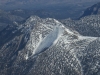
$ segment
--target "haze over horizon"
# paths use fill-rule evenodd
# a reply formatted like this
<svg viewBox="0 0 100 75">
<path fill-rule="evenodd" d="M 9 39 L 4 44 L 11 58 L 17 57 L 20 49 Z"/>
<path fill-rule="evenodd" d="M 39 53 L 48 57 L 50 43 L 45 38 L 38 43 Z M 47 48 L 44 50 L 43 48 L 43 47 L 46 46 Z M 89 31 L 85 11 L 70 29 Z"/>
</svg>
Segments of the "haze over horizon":
<svg viewBox="0 0 100 75">
<path fill-rule="evenodd" d="M 58 0 L 27 0 L 29 1 L 25 0 L 0 0 L 0 9 L 10 9 L 21 8 L 25 9 L 32 8 L 41 8 L 41 6 L 44 7 L 42 6 L 46 7 L 44 6 L 58 5 L 66 5 L 70 3 L 71 4 L 75 3 L 73 4 L 78 3 L 91 2 L 96 3 L 100 1 L 98 0 L 60 0 L 62 1 Z"/>
</svg>

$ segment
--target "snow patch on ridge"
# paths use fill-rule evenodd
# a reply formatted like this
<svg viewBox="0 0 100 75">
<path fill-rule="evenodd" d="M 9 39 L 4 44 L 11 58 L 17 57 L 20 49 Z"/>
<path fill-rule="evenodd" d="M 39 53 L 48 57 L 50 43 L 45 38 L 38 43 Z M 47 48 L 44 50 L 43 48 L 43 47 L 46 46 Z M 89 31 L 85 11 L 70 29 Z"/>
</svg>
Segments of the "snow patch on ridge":
<svg viewBox="0 0 100 75">
<path fill-rule="evenodd" d="M 97 37 L 95 37 L 83 36 L 79 35 L 81 36 L 78 36 L 80 41 L 81 40 L 88 39 L 92 41 L 97 39 Z"/>
<path fill-rule="evenodd" d="M 41 39 L 38 45 L 33 52 L 33 55 L 38 54 L 43 51 L 47 48 L 48 48 L 52 45 L 56 44 L 58 40 L 63 32 L 63 28 L 61 26 L 57 27 L 59 26 L 56 26 L 53 31 L 50 32 L 43 40 L 43 42 Z"/>
</svg>

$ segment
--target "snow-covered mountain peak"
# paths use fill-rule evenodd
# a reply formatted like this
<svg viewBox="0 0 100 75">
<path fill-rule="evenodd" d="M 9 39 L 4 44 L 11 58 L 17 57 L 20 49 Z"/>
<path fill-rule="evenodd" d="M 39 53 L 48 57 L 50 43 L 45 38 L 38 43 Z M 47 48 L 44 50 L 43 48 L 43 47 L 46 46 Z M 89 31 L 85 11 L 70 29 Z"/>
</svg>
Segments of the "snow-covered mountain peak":
<svg viewBox="0 0 100 75">
<path fill-rule="evenodd" d="M 31 17 L 27 19 L 25 23 L 21 25 L 19 25 L 18 30 L 21 29 L 23 31 L 21 32 L 27 33 L 27 31 L 29 31 L 33 30 L 34 26 L 36 25 L 37 26 L 41 24 L 46 24 L 50 26 L 55 26 L 55 25 L 59 26 L 63 24 L 61 23 L 55 19 L 51 18 L 49 18 L 43 19 L 37 16 L 31 16 Z"/>
<path fill-rule="evenodd" d="M 49 18 L 43 19 L 35 16 L 31 16 L 25 23 L 26 24 L 18 25 L 20 30 L 16 30 L 17 32 L 7 36 L 12 36 L 4 39 L 9 39 L 3 43 L 5 44 L 0 46 L 0 50 L 1 64 L 2 70 L 0 73 L 1 75 L 3 71 L 7 73 L 8 70 L 12 70 L 14 67 L 14 71 L 8 74 L 15 74 L 17 73 L 22 75 L 26 73 L 28 74 L 26 75 L 31 75 L 36 74 L 41 75 L 52 75 L 50 74 L 57 75 L 80 75 L 94 75 L 92 74 L 100 75 L 100 71 L 99 73 L 100 67 L 100 44 L 100 38 L 93 36 L 95 37 L 89 37 L 88 35 L 84 36 L 81 35 L 76 31 L 74 29 L 73 25 L 74 26 L 77 28 L 78 25 L 79 27 L 78 29 L 83 31 L 84 30 L 84 26 L 86 26 L 85 29 L 91 25 L 92 24 L 89 24 L 83 23 L 88 20 L 83 19 L 76 22 L 77 21 L 71 20 L 67 20 L 66 23 L 69 26 L 66 26 L 55 19 Z M 10 31 L 11 30 L 11 32 L 14 31 L 10 29 L 9 31 L 6 30 L 2 33 L 4 34 Z M 100 24 L 96 25 L 95 23 L 96 29 L 96 31 L 99 25 Z M 97 21 L 95 19 L 95 17 L 93 21 Z M 70 26 L 73 27 L 73 28 L 70 28 Z M 0 42 L 1 44 L 4 42 Z M 2 63 L 5 62 L 6 60 L 6 63 Z M 92 31 L 94 30 L 92 29 L 91 29 Z M 5 36 L 6 35 L 2 36 L 5 37 Z M 89 31 L 88 34 L 90 33 Z M 20 71 L 17 70 L 19 69 Z M 6 70 L 7 68 L 7 72 Z"/>
<path fill-rule="evenodd" d="M 84 40 L 88 38 L 86 37 L 81 38 L 83 37 L 77 33 L 79 32 L 77 32 L 73 30 L 69 30 L 71 29 L 67 28 L 61 23 L 55 19 L 49 18 L 44 19 L 38 18 L 39 19 L 35 21 L 34 16 L 33 18 L 32 16 L 31 19 L 34 19 L 34 20 L 30 22 L 33 22 L 34 23 L 29 23 L 29 25 L 30 25 L 34 24 L 33 30 L 32 28 L 30 34 L 30 35 L 27 45 L 26 44 L 27 54 L 25 55 L 25 59 L 27 59 L 32 56 L 36 55 L 44 51 L 57 44 L 61 45 L 63 44 L 67 44 L 63 46 L 66 47 L 66 45 L 68 45 L 73 42 L 80 40 Z M 37 22 L 35 24 L 34 22 L 33 21 Z"/>
<path fill-rule="evenodd" d="M 90 37 L 85 37 L 81 36 L 78 32 L 74 30 L 69 28 L 70 27 L 64 27 L 66 26 L 57 20 L 52 18 L 49 18 L 43 19 L 36 16 L 32 16 L 24 23 L 26 24 L 21 25 L 20 30 L 21 28 L 21 31 L 25 34 L 24 41 L 27 43 L 25 47 L 26 53 L 25 55 L 24 53 L 24 57 L 27 61 L 28 58 L 38 54 L 45 51 L 46 50 L 47 50 L 53 46 L 56 45 L 58 45 L 65 48 L 69 46 L 72 43 L 83 40 L 87 40 L 91 42 L 92 39 L 92 41 L 98 38 L 92 37 L 94 38 Z"/>
<path fill-rule="evenodd" d="M 56 20 L 51 18 L 46 18 L 48 19 L 41 19 L 41 21 L 38 21 L 38 23 L 34 25 L 34 27 L 31 31 L 29 39 L 26 45 L 25 49 L 26 54 L 24 54 L 24 56 L 25 60 L 29 60 L 29 58 L 35 59 L 33 58 L 36 56 L 37 56 L 36 59 L 37 60 L 35 64 L 36 64 L 35 66 L 37 65 L 37 61 L 40 61 L 41 58 L 43 58 L 42 62 L 43 60 L 43 63 L 46 57 L 47 60 L 45 62 L 50 63 L 50 62 L 48 62 L 48 60 L 51 61 L 51 60 L 53 56 L 54 59 L 52 60 L 56 60 L 63 59 L 62 56 L 64 56 L 64 58 L 67 58 L 66 56 L 68 56 L 68 59 L 70 58 L 71 59 L 76 61 L 78 65 L 78 67 L 75 67 L 73 63 L 69 62 L 70 61 L 71 60 L 64 59 L 66 60 L 64 61 L 68 61 L 69 63 L 70 66 L 75 68 L 72 69 L 80 73 L 77 75 L 83 75 L 83 68 L 81 68 L 85 65 L 81 65 L 81 63 L 82 59 L 80 59 L 86 55 L 84 52 L 86 48 L 89 44 L 97 39 L 97 37 L 93 37 L 83 36 L 79 34 L 75 31 L 68 28 L 63 25 L 63 24 Z M 50 59 L 47 58 L 51 58 L 51 59 Z M 51 64 L 50 67 L 52 66 Z M 64 54 L 65 52 L 65 55 Z M 61 63 L 61 60 L 60 61 Z"/>
<path fill-rule="evenodd" d="M 41 20 L 38 16 L 29 16 L 31 17 L 27 19 L 26 23 L 29 22 L 35 22 Z"/>
<path fill-rule="evenodd" d="M 69 46 L 73 43 L 78 42 L 76 41 L 81 41 L 83 40 L 91 42 L 92 41 L 98 38 L 92 37 L 94 38 L 90 37 L 85 37 L 81 36 L 78 32 L 72 29 L 71 29 L 63 24 L 57 20 L 52 18 L 49 18 L 43 19 L 36 16 L 31 16 L 25 23 L 19 26 L 19 28 L 22 32 L 24 35 L 24 39 L 23 39 L 25 43 L 26 43 L 25 48 L 24 47 L 26 53 L 23 56 L 26 60 L 35 55 L 37 55 L 48 50 L 50 48 L 57 45 L 65 49 L 65 48 Z M 67 21 L 72 21 L 73 20 L 69 20 Z M 69 23 L 71 22 L 67 22 Z"/>
</svg>

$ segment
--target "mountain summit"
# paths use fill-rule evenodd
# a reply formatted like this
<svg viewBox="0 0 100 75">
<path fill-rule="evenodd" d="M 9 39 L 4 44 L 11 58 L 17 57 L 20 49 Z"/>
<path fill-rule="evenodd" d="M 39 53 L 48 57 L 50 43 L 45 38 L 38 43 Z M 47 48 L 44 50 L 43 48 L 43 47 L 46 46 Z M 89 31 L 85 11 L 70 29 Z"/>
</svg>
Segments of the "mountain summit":
<svg viewBox="0 0 100 75">
<path fill-rule="evenodd" d="M 8 31 L 10 36 L 5 39 L 7 40 L 3 41 L 1 39 L 2 44 L 0 44 L 0 74 L 3 75 L 94 75 L 94 74 L 98 75 L 100 74 L 99 69 L 100 71 L 100 59 L 99 61 L 100 55 L 100 38 L 96 37 L 83 36 L 81 35 L 76 31 L 71 29 L 63 24 L 57 20 L 52 18 L 49 18 L 43 19 L 36 16 L 32 16 L 28 19 L 27 19 L 25 23 L 20 25 L 15 24 L 15 25 L 7 27 L 1 31 L 0 32 L 1 37 L 0 38 L 2 38 L 7 35 Z"/>
</svg>

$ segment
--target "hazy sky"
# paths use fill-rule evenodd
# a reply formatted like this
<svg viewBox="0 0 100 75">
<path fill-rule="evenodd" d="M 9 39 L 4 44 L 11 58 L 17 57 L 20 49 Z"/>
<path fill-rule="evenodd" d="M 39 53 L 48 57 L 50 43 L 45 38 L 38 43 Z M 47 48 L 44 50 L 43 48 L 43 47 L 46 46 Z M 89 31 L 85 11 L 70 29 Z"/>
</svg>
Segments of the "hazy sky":
<svg viewBox="0 0 100 75">
<path fill-rule="evenodd" d="M 80 2 L 93 1 L 100 1 L 100 0 L 0 0 L 0 4 L 13 3 L 30 3 L 30 2 L 34 3 L 38 2 L 36 3 L 42 3 L 49 2 L 47 3 L 52 2 L 50 3 L 55 2 L 64 2 L 62 1 L 71 2 Z"/>
<path fill-rule="evenodd" d="M 10 8 L 8 9 L 13 8 L 27 8 L 32 6 L 35 7 L 39 7 L 40 5 L 40 7 L 45 5 L 58 4 L 63 4 L 63 3 L 67 5 L 69 3 L 77 3 L 81 2 L 81 3 L 89 1 L 87 2 L 93 2 L 94 1 L 94 5 L 97 1 L 98 3 L 100 0 L 4 0 L 0 0 L 0 6 L 1 10 L 2 8 L 6 9 L 4 8 Z"/>
</svg>

